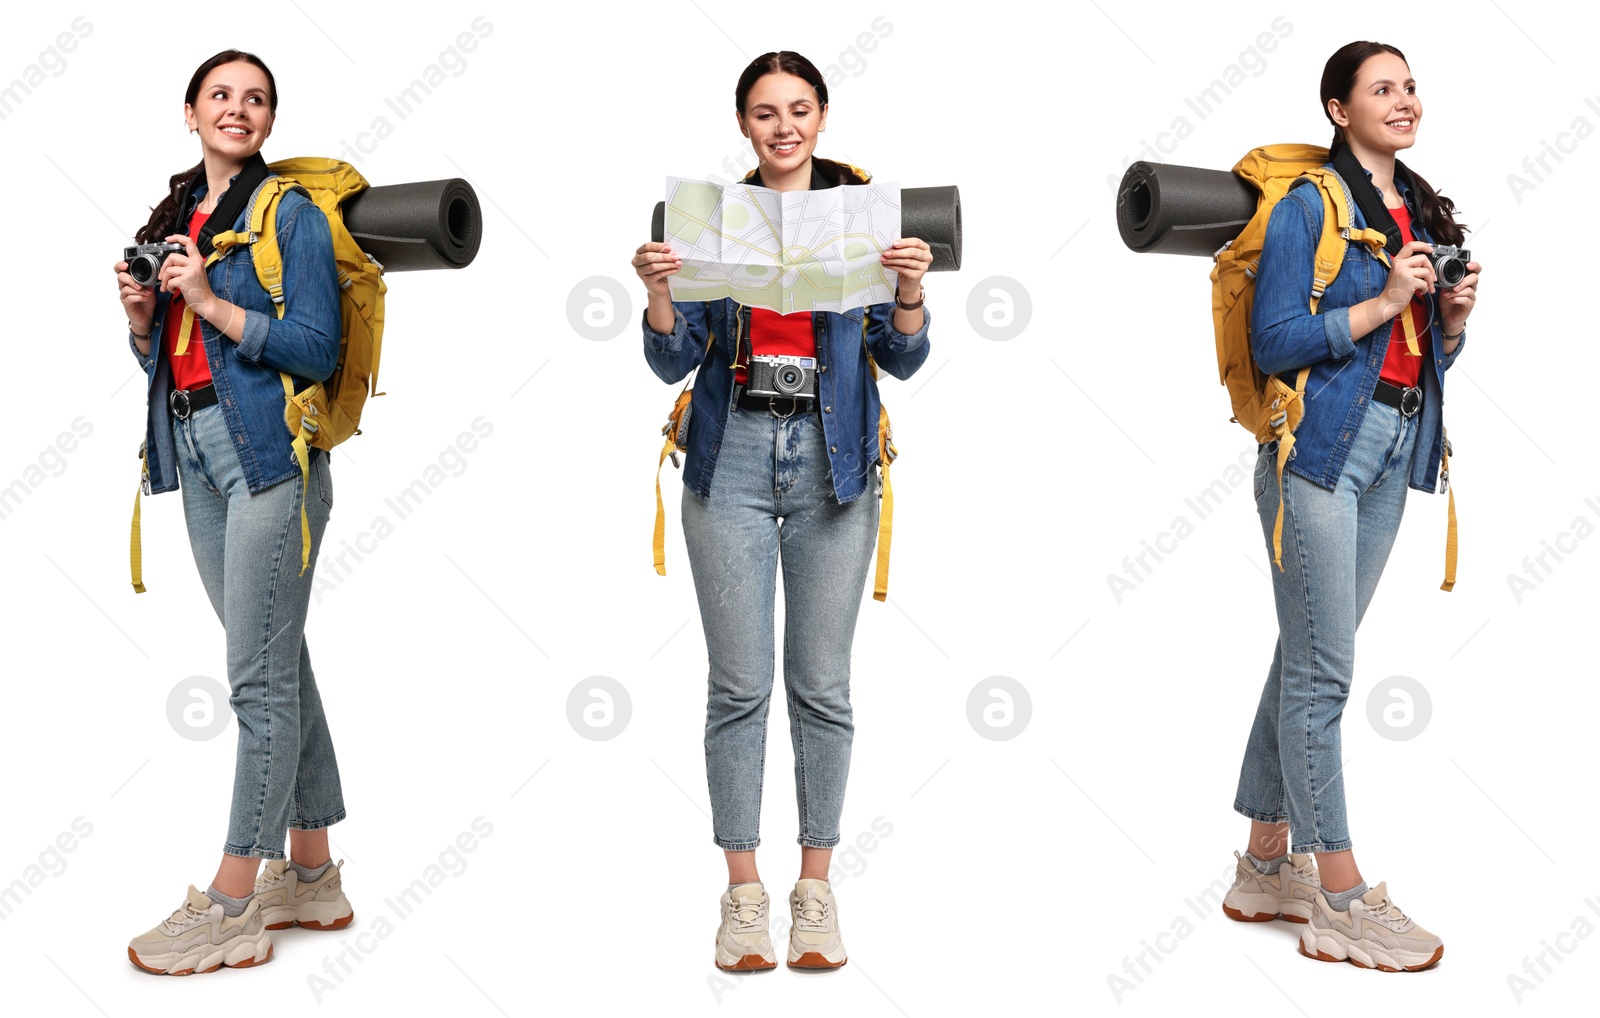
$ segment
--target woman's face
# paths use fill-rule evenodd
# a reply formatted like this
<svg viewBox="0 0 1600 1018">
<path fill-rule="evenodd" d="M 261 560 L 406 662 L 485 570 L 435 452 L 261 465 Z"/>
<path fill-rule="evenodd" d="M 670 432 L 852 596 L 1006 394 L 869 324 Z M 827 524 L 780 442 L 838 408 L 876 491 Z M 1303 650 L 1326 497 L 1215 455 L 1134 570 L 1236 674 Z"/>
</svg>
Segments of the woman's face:
<svg viewBox="0 0 1600 1018">
<path fill-rule="evenodd" d="M 1367 59 L 1360 67 L 1350 96 L 1346 104 L 1330 99 L 1328 112 L 1342 128 L 1347 139 L 1366 149 L 1392 153 L 1412 147 L 1422 113 L 1422 105 L 1407 65 L 1399 56 L 1389 53 L 1379 53 Z"/>
<path fill-rule="evenodd" d="M 189 129 L 197 131 L 205 153 L 241 162 L 257 153 L 271 131 L 274 116 L 270 110 L 269 84 L 265 72 L 245 60 L 218 65 L 207 75 L 193 105 L 185 104 L 185 116 Z"/>
<path fill-rule="evenodd" d="M 819 133 L 825 128 L 827 107 L 820 103 L 815 90 L 801 78 L 785 73 L 772 73 L 759 78 L 748 93 L 744 115 L 737 117 L 741 132 L 750 139 L 764 176 L 790 171 L 805 164 L 811 158 Z"/>
</svg>

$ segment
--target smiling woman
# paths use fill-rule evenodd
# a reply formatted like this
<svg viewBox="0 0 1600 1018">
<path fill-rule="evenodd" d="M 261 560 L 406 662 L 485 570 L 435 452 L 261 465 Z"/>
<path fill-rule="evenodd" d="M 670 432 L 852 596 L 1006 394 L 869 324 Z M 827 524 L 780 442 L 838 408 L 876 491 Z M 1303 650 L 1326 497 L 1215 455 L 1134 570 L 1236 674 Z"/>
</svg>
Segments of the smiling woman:
<svg viewBox="0 0 1600 1018">
<path fill-rule="evenodd" d="M 354 916 L 328 852 L 327 827 L 345 817 L 338 766 L 303 634 L 317 553 L 334 499 L 327 452 L 312 448 L 304 472 L 295 459 L 285 421 L 283 375 L 291 376 L 295 392 L 332 374 L 340 351 L 341 321 L 338 273 L 327 216 L 301 191 L 287 191 L 276 205 L 277 238 L 283 265 L 280 299 L 263 289 L 249 265 L 248 244 L 217 256 L 213 236 L 247 228 L 248 204 L 271 175 L 259 151 L 276 124 L 277 84 L 263 60 L 251 54 L 228 49 L 198 67 L 185 93 L 184 122 L 200 143 L 201 162 L 169 179 L 169 191 L 135 239 L 153 246 L 142 286 L 123 260 L 114 265 L 133 354 L 147 374 L 146 486 L 153 494 L 181 488 L 190 545 L 208 597 L 225 630 L 232 707 L 239 725 L 232 805 L 221 862 L 208 892 L 191 887 L 177 911 L 128 945 L 129 960 L 145 971 L 173 974 L 255 965 L 272 957 L 268 929 L 296 925 L 335 930 Z M 312 544 L 304 571 L 279 566 L 300 557 L 305 532 Z M 260 859 L 272 860 L 257 880 Z M 286 829 L 292 861 L 284 859 Z"/>
<path fill-rule="evenodd" d="M 705 302 L 671 300 L 670 277 L 682 269 L 682 258 L 666 243 L 648 242 L 636 250 L 632 264 L 649 292 L 643 328 L 645 359 L 661 380 L 674 383 L 699 368 L 686 420 L 684 479 L 683 526 L 709 652 L 709 697 L 704 735 L 714 843 L 724 851 L 729 877 L 713 959 L 720 969 L 744 971 L 777 967 L 768 926 L 769 899 L 756 868 L 767 720 L 774 680 L 776 583 L 781 562 L 786 616 L 783 657 L 794 751 L 801 873 L 789 897 L 792 918 L 786 961 L 793 968 L 830 969 L 847 963 L 828 874 L 840 827 L 854 729 L 850 697 L 851 646 L 869 563 L 879 528 L 879 463 L 885 459 L 876 367 L 906 379 L 927 360 L 929 322 L 920 281 L 933 260 L 926 240 L 907 237 L 888 245 L 879 261 L 899 277 L 896 301 L 842 312 L 754 310 L 728 298 Z M 795 52 L 763 53 L 743 71 L 734 90 L 736 123 L 758 159 L 746 182 L 783 193 L 868 183 L 865 171 L 814 155 L 829 112 L 827 81 L 811 62 Z"/>
</svg>

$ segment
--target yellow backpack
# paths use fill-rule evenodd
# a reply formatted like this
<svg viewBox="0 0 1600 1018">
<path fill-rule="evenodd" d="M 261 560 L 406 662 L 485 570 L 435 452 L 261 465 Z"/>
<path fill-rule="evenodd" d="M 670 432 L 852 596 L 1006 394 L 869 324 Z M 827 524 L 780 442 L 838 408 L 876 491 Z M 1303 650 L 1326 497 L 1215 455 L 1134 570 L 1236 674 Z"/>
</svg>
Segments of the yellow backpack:
<svg viewBox="0 0 1600 1018">
<path fill-rule="evenodd" d="M 878 425 L 878 441 L 883 484 L 873 597 L 879 602 L 886 601 L 894 503 L 889 466 L 899 453 L 893 443 L 888 413 L 880 401 L 880 417 Z M 686 450 L 687 436 L 682 433 L 681 424 L 691 398 L 691 390 L 687 383 L 678 396 L 667 422 L 661 430 L 666 439 L 659 455 L 656 488 L 657 510 L 653 534 L 653 566 L 659 575 L 666 575 L 664 550 L 665 514 L 660 485 L 660 471 L 669 456 L 677 467 L 677 452 Z M 863 182 L 870 180 L 870 174 L 861 168 L 844 163 Z M 879 378 L 876 362 L 868 352 L 868 370 L 875 381 Z M 862 313 L 862 341 L 865 349 L 868 322 L 867 315 Z M 739 349 L 739 337 L 736 331 L 735 350 Z M 748 180 L 755 174 L 753 169 L 743 179 Z M 707 352 L 714 339 L 708 336 Z M 736 316 L 736 330 L 742 325 Z"/>
<path fill-rule="evenodd" d="M 1294 434 L 1304 414 L 1304 393 L 1310 367 L 1300 369 L 1293 389 L 1276 376 L 1263 373 L 1252 359 L 1250 321 L 1257 269 L 1271 211 L 1297 180 L 1308 179 L 1323 201 L 1323 229 L 1317 245 L 1309 310 L 1316 315 L 1320 298 L 1338 275 L 1350 242 L 1366 244 L 1387 269 L 1390 263 L 1382 230 L 1352 228 L 1352 198 L 1340 176 L 1322 166 L 1330 158 L 1326 148 L 1280 143 L 1251 150 L 1232 171 L 1262 193 L 1256 213 L 1240 234 L 1215 254 L 1211 278 L 1215 342 L 1221 381 L 1228 389 L 1234 420 L 1252 433 L 1260 444 L 1277 440 L 1276 474 L 1281 495 L 1273 536 L 1274 562 L 1282 571 L 1283 472 L 1294 445 Z M 1449 441 L 1445 439 L 1441 478 L 1449 494 L 1445 579 L 1441 589 L 1451 591 L 1456 578 L 1457 532 L 1453 489 L 1449 485 Z M 1411 313 L 1401 313 L 1403 331 L 1411 354 L 1421 355 Z"/>
<path fill-rule="evenodd" d="M 292 448 L 302 472 L 302 576 L 309 563 L 311 535 L 303 497 L 309 484 L 309 450 L 314 447 L 327 451 L 359 432 L 360 415 L 369 392 L 376 397 L 386 290 L 382 266 L 362 251 L 343 223 L 340 206 L 370 186 L 354 167 L 336 159 L 309 157 L 276 161 L 267 167 L 276 175 L 263 181 L 248 207 L 245 230 L 217 233 L 207 267 L 242 245 L 248 245 L 259 283 L 272 297 L 279 320 L 286 312 L 282 283 L 283 261 L 277 238 L 276 209 L 284 193 L 299 189 L 325 213 L 330 228 L 341 291 L 341 330 L 339 359 L 333 375 L 296 393 L 291 376 L 280 371 L 285 398 L 285 423 L 293 437 Z M 136 493 L 130 548 L 134 591 L 143 593 L 139 497 Z M 193 330 L 194 311 L 185 307 L 175 353 L 184 354 Z"/>
</svg>

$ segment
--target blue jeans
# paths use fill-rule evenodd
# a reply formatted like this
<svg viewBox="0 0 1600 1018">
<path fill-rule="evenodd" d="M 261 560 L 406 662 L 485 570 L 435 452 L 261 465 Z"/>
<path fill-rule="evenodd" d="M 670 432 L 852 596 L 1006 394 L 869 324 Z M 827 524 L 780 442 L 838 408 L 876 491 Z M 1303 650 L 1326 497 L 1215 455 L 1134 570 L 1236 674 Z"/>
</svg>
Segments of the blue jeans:
<svg viewBox="0 0 1600 1018">
<path fill-rule="evenodd" d="M 226 634 L 230 702 L 239 728 L 232 804 L 224 853 L 281 860 L 286 829 L 315 830 L 337 822 L 346 816 L 334 750 L 303 634 L 317 554 L 334 498 L 326 452 L 311 452 L 310 496 L 305 502 L 313 540 L 310 567 L 300 576 L 302 480 L 299 475 L 251 495 L 220 406 L 212 405 L 172 423 L 188 535 L 202 582 Z"/>
<path fill-rule="evenodd" d="M 1290 824 L 1291 851 L 1302 853 L 1350 850 L 1342 773 L 1340 722 L 1351 685 L 1356 631 L 1375 590 L 1401 522 L 1420 415 L 1407 419 L 1390 406 L 1375 402 L 1370 405 L 1332 492 L 1285 470 L 1281 571 L 1272 562 L 1272 537 L 1279 501 L 1275 472 L 1276 441 L 1261 448 L 1254 476 L 1256 502 L 1266 541 L 1268 566 L 1272 575 L 1280 635 L 1245 752 L 1234 809 L 1256 821 Z"/>
<path fill-rule="evenodd" d="M 861 496 L 842 506 L 836 499 L 823 432 L 817 414 L 800 412 L 783 421 L 769 413 L 734 409 L 728 417 L 708 498 L 702 500 L 685 486 L 682 507 L 683 525 L 707 644 L 710 667 L 705 747 L 715 843 L 727 851 L 749 851 L 758 845 L 767 720 L 774 677 L 776 575 L 781 560 L 784 586 L 784 682 L 791 730 L 801 846 L 824 848 L 837 846 L 853 733 L 849 685 L 852 640 L 877 533 L 879 504 L 875 479 Z"/>
</svg>

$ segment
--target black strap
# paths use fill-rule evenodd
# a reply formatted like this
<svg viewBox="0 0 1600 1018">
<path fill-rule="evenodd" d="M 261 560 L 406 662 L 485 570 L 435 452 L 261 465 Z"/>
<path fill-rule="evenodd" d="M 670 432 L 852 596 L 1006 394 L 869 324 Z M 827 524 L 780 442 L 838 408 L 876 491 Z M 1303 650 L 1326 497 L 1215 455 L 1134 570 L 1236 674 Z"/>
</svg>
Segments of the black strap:
<svg viewBox="0 0 1600 1018">
<path fill-rule="evenodd" d="M 271 174 L 264 159 L 258 152 L 247 160 L 201 229 L 197 247 L 202 257 L 207 258 L 214 252 L 214 235 L 231 230 L 240 213 L 244 210 L 259 184 Z M 185 213 L 193 193 L 204 178 L 203 168 L 191 181 L 180 197 L 177 207 Z M 186 221 L 178 225 L 186 230 Z"/>
<path fill-rule="evenodd" d="M 1386 237 L 1385 249 L 1391 257 L 1397 255 L 1402 246 L 1402 237 L 1400 229 L 1377 190 L 1370 182 L 1366 172 L 1348 146 L 1340 146 L 1332 161 L 1335 170 L 1348 184 L 1368 226 L 1375 229 L 1381 229 Z M 1397 178 L 1404 174 L 1409 184 L 1409 172 L 1397 158 L 1395 162 L 1395 173 Z"/>
</svg>

